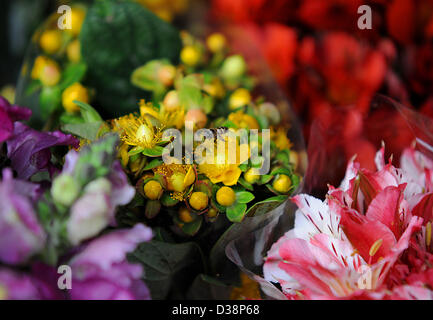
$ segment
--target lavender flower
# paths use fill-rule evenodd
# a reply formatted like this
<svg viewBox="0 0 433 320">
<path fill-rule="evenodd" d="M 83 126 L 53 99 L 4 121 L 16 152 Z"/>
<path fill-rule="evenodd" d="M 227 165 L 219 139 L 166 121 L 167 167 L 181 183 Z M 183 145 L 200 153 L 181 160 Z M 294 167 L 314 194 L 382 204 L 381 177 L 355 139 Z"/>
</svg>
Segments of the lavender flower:
<svg viewBox="0 0 433 320">
<path fill-rule="evenodd" d="M 16 106 L 11 106 L 8 101 L 4 98 L 0 96 L 0 143 L 5 141 L 11 137 L 13 133 L 14 125 L 15 121 L 23 120 L 27 120 L 31 115 L 31 110 L 23 108 Z"/>
<path fill-rule="evenodd" d="M 37 219 L 31 200 L 37 197 L 38 186 L 23 181 L 13 180 L 11 169 L 3 169 L 3 179 L 0 186 L 0 261 L 9 264 L 20 264 L 26 261 L 30 257 L 42 249 L 46 240 L 46 236 Z"/>
<path fill-rule="evenodd" d="M 52 173 L 54 169 L 53 165 L 51 163 L 51 155 L 50 148 L 56 146 L 68 146 L 79 147 L 79 141 L 71 135 L 66 135 L 59 131 L 51 132 L 39 132 L 21 123 L 17 122 L 14 125 L 13 135 L 7 142 L 8 157 L 11 161 L 12 168 L 18 173 L 18 178 L 27 179 L 33 176 L 35 173 L 48 170 Z"/>
<path fill-rule="evenodd" d="M 100 237 L 92 241 L 79 253 L 69 263 L 72 269 L 72 288 L 70 291 L 70 299 L 91 300 L 95 299 L 108 300 L 150 299 L 149 291 L 146 285 L 140 280 L 143 270 L 141 265 L 128 263 L 126 259 L 126 254 L 134 250 L 137 245 L 141 242 L 148 241 L 152 238 L 152 233 L 151 229 L 140 224 L 129 230 L 119 230 Z"/>
</svg>

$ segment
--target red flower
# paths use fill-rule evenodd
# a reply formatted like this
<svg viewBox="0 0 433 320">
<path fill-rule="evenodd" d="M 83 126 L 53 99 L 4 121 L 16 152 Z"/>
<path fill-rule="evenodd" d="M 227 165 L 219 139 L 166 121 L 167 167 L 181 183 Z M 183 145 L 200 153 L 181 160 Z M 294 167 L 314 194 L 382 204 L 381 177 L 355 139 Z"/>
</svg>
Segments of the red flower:
<svg viewBox="0 0 433 320">
<path fill-rule="evenodd" d="M 326 29 L 337 29 L 349 31 L 357 29 L 357 23 L 358 15 L 357 11 L 359 6 L 365 3 L 360 0 L 353 0 L 349 1 L 345 0 L 303 0 L 298 12 L 299 19 L 311 27 L 321 30 Z"/>
<path fill-rule="evenodd" d="M 357 109 L 363 112 L 368 110 L 372 95 L 379 89 L 383 82 L 387 67 L 385 57 L 383 53 L 370 47 L 365 43 L 360 41 L 346 33 L 338 32 L 326 34 L 322 39 L 313 42 L 311 38 L 307 38 L 302 42 L 299 54 L 300 61 L 304 63 L 304 67 L 306 70 L 305 75 L 314 89 L 320 92 L 323 97 L 332 104 L 338 106 L 351 105 L 355 105 Z M 309 96 L 308 92 L 302 94 Z"/>
<path fill-rule="evenodd" d="M 386 9 L 386 20 L 389 34 L 400 43 L 404 44 L 408 44 L 412 43 L 416 40 L 424 37 L 431 38 L 433 35 L 433 2 L 429 0 L 392 0 Z"/>
<path fill-rule="evenodd" d="M 291 1 L 283 0 L 212 0 L 212 13 L 216 18 L 238 23 L 241 22 L 283 22 L 287 21 L 291 13 L 294 13 L 298 2 L 298 0 L 289 0 Z"/>
<path fill-rule="evenodd" d="M 249 65 L 254 67 L 258 60 L 251 47 L 255 48 L 262 54 L 270 68 L 274 76 L 281 86 L 285 86 L 295 70 L 295 61 L 297 46 L 297 35 L 294 29 L 285 26 L 280 24 L 270 23 L 260 27 L 254 24 L 243 25 L 241 35 L 236 39 L 234 39 L 233 47 L 247 57 Z M 248 41 L 244 40 L 248 37 Z"/>
</svg>

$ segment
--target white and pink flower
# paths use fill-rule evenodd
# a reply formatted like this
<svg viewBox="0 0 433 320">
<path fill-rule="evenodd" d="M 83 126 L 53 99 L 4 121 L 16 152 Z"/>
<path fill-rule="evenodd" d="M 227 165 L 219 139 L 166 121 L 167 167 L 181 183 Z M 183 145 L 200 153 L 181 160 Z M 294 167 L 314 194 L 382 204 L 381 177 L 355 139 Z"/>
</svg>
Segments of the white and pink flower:
<svg viewBox="0 0 433 320">
<path fill-rule="evenodd" d="M 412 148 L 405 150 L 400 160 L 401 168 L 396 168 L 390 163 L 385 163 L 383 147 L 376 155 L 377 171 L 371 171 L 361 168 L 359 164 L 352 160 L 348 166 L 345 177 L 338 189 L 330 186 L 325 201 L 303 194 L 295 196 L 292 201 L 298 206 L 295 221 L 295 226 L 273 245 L 267 256 L 264 267 L 264 276 L 269 281 L 280 284 L 283 292 L 289 299 L 432 299 L 433 292 L 433 260 L 431 240 L 431 222 L 433 218 L 433 161 Z"/>
</svg>

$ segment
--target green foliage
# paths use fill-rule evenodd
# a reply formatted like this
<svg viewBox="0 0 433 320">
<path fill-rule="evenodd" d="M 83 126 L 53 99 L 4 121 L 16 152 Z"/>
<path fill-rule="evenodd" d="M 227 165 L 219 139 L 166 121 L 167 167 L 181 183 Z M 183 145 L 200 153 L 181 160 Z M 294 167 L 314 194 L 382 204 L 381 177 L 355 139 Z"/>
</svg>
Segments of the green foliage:
<svg viewBox="0 0 433 320">
<path fill-rule="evenodd" d="M 96 99 L 101 108 L 111 117 L 116 117 L 135 110 L 138 101 L 144 94 L 130 83 L 130 76 L 135 69 L 154 59 L 167 59 L 173 63 L 177 63 L 181 46 L 181 42 L 178 31 L 173 27 L 160 19 L 137 3 L 117 0 L 102 0 L 97 2 L 89 9 L 81 31 L 80 38 L 82 46 L 82 56 L 88 67 L 88 78 L 90 86 L 96 89 Z"/>
<path fill-rule="evenodd" d="M 177 290 L 180 292 L 186 292 L 187 287 L 192 283 L 193 279 L 198 272 L 203 269 L 201 250 L 197 244 L 191 242 L 179 244 L 174 244 L 153 240 L 153 241 L 140 244 L 134 252 L 129 255 L 130 262 L 139 262 L 144 268 L 144 279 L 151 291 L 151 295 L 153 299 L 164 299 L 169 295 L 171 290 Z"/>
</svg>

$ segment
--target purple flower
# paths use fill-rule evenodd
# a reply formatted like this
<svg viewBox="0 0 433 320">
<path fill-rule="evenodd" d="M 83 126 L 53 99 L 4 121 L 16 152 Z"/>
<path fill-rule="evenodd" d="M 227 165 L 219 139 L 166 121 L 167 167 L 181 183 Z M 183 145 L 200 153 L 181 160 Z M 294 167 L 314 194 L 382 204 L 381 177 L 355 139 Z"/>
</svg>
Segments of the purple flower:
<svg viewBox="0 0 433 320">
<path fill-rule="evenodd" d="M 19 273 L 6 268 L 0 268 L 0 300 L 38 300 L 44 298 L 39 290 L 37 281 L 30 276 L 26 274 Z"/>
<path fill-rule="evenodd" d="M 140 280 L 143 270 L 141 265 L 129 263 L 126 259 L 126 254 L 133 251 L 140 242 L 149 241 L 152 237 L 152 233 L 151 229 L 140 224 L 131 229 L 115 231 L 91 241 L 83 250 L 73 257 L 69 264 L 72 270 L 72 288 L 69 293 L 71 299 L 84 300 L 92 300 L 96 299 L 105 300 L 151 299 L 148 289 L 142 280 Z"/>
<path fill-rule="evenodd" d="M 54 181 L 52 191 L 55 200 L 62 201 L 65 203 L 73 203 L 70 212 L 70 217 L 67 224 L 68 238 L 72 245 L 76 245 L 85 240 L 94 237 L 109 225 L 116 226 L 115 215 L 115 211 L 117 206 L 128 204 L 133 198 L 135 194 L 135 188 L 129 185 L 127 177 L 118 161 L 114 161 L 109 174 L 105 177 L 99 178 L 87 184 L 84 189 L 81 197 L 76 199 L 75 194 L 79 192 L 72 192 L 64 193 L 65 189 L 72 190 L 76 190 L 75 182 L 73 180 L 79 155 L 76 151 L 70 151 L 66 156 L 64 168 L 61 174 Z M 63 183 L 56 183 L 59 181 Z"/>
<path fill-rule="evenodd" d="M 39 251 L 43 248 L 45 242 L 46 236 L 37 219 L 31 200 L 36 198 L 38 186 L 23 181 L 13 180 L 11 169 L 3 169 L 3 179 L 0 186 L 0 261 L 9 264 L 20 264 L 24 262 L 31 256 Z"/>
<path fill-rule="evenodd" d="M 79 141 L 71 135 L 66 135 L 59 131 L 51 132 L 39 132 L 21 123 L 17 122 L 14 125 L 13 136 L 7 141 L 8 157 L 11 161 L 12 168 L 18 173 L 18 177 L 24 179 L 28 179 L 38 172 L 48 170 L 52 173 L 54 168 L 50 161 L 51 159 L 51 155 L 50 148 L 56 146 L 68 146 L 79 147 Z"/>
<path fill-rule="evenodd" d="M 51 300 L 64 298 L 64 295 L 62 291 L 58 290 L 57 285 L 57 278 L 58 276 L 53 268 L 41 264 L 33 266 L 31 274 L 20 272 L 4 267 L 0 267 L 0 300 L 36 300 L 47 299 Z M 48 274 L 55 277 L 56 279 L 48 279 L 49 281 L 40 276 L 44 276 Z"/>
<path fill-rule="evenodd" d="M 0 143 L 7 140 L 12 136 L 14 127 L 14 122 L 21 120 L 27 120 L 31 115 L 31 110 L 26 108 L 22 108 L 17 106 L 11 106 L 7 100 L 0 95 Z"/>
</svg>

